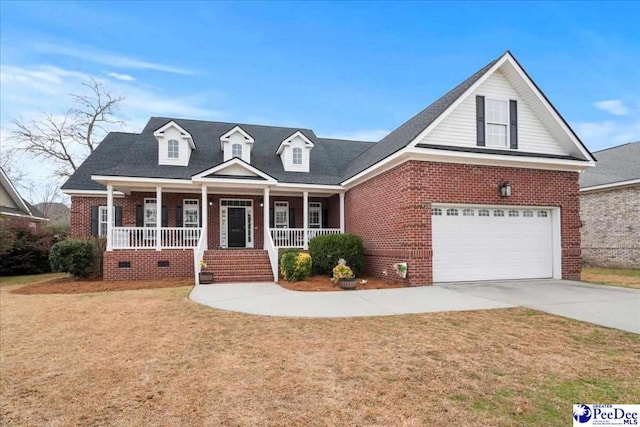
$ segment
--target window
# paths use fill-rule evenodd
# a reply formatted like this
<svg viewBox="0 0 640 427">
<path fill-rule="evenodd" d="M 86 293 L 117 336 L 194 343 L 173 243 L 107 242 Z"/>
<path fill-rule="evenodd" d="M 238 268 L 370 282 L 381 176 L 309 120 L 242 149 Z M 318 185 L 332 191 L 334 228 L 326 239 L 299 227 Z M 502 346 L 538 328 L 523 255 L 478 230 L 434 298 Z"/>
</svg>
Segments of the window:
<svg viewBox="0 0 640 427">
<path fill-rule="evenodd" d="M 103 236 L 107 235 L 107 206 L 98 206 L 98 235 Z M 115 207 L 114 205 L 113 210 L 112 225 L 115 225 Z"/>
<path fill-rule="evenodd" d="M 538 211 L 537 216 L 540 217 L 548 217 L 548 215 L 547 211 Z"/>
<path fill-rule="evenodd" d="M 224 199 L 226 200 L 221 200 L 221 206 L 244 207 L 252 207 L 252 202 L 251 200 L 229 199 Z"/>
<path fill-rule="evenodd" d="M 199 226 L 199 201 L 196 199 L 185 199 L 183 207 L 183 227 L 195 228 Z"/>
<path fill-rule="evenodd" d="M 519 211 L 515 210 L 509 210 L 508 212 L 508 216 L 511 217 L 519 217 Z"/>
<path fill-rule="evenodd" d="M 144 198 L 144 227 L 157 227 L 157 213 L 156 198 Z"/>
<path fill-rule="evenodd" d="M 242 145 L 238 143 L 232 145 L 232 157 L 235 157 L 242 158 Z"/>
<path fill-rule="evenodd" d="M 493 212 L 493 216 L 496 217 L 504 217 L 504 211 L 502 210 L 494 210 Z"/>
<path fill-rule="evenodd" d="M 507 147 L 508 110 L 508 102 L 506 101 L 487 99 L 486 104 L 486 142 L 487 146 L 500 147 Z"/>
<path fill-rule="evenodd" d="M 528 210 L 524 210 L 526 211 L 523 211 L 523 217 L 533 217 L 533 211 Z"/>
<path fill-rule="evenodd" d="M 464 209 L 463 212 L 463 216 L 474 216 L 474 210 L 472 209 Z"/>
<path fill-rule="evenodd" d="M 432 215 L 435 216 L 442 216 L 442 209 L 438 208 L 433 208 L 432 211 Z"/>
<path fill-rule="evenodd" d="M 478 216 L 482 217 L 486 217 L 490 216 L 490 211 L 487 209 L 480 209 L 478 212 Z"/>
<path fill-rule="evenodd" d="M 274 204 L 274 224 L 275 228 L 289 228 L 289 206 L 288 202 L 280 202 L 276 201 Z"/>
<path fill-rule="evenodd" d="M 296 165 L 301 165 L 302 163 L 302 149 L 298 147 L 294 147 L 296 148 L 293 148 L 293 164 Z"/>
<path fill-rule="evenodd" d="M 447 209 L 446 211 L 446 215 L 449 216 L 458 216 L 458 209 Z"/>
<path fill-rule="evenodd" d="M 308 222 L 309 228 L 321 228 L 322 220 L 322 204 L 318 202 L 309 202 L 309 217 Z"/>
<path fill-rule="evenodd" d="M 169 140 L 168 143 L 168 158 L 178 159 L 179 155 L 179 141 L 175 140 Z"/>
</svg>

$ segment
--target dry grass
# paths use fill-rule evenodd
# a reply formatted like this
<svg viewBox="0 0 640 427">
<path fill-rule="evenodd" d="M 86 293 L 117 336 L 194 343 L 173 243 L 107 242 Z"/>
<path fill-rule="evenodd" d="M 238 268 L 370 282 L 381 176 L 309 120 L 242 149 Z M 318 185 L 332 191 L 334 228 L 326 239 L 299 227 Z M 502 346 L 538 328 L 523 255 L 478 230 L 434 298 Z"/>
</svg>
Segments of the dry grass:
<svg viewBox="0 0 640 427">
<path fill-rule="evenodd" d="M 458 426 L 567 425 L 574 402 L 637 402 L 640 394 L 637 372 L 640 343 L 639 336 L 523 309 L 431 314 L 352 319 L 283 319 L 223 312 L 189 302 L 189 287 L 70 295 L 16 295 L 9 286 L 0 289 L 0 365 L 0 425 L 354 425 L 381 426 L 454 425 Z"/>
<path fill-rule="evenodd" d="M 45 294 L 75 294 L 116 291 L 176 287 L 193 286 L 195 280 L 191 277 L 187 278 L 168 278 L 148 280 L 122 281 L 104 281 L 97 279 L 81 279 L 73 277 L 64 277 L 51 280 L 38 281 L 12 290 L 11 292 L 24 295 Z"/>
<path fill-rule="evenodd" d="M 587 282 L 640 289 L 640 270 L 636 269 L 612 269 L 606 268 L 584 267 L 581 273 L 581 280 Z"/>
<path fill-rule="evenodd" d="M 291 282 L 284 280 L 277 281 L 279 285 L 287 289 L 298 291 L 345 291 L 339 287 L 337 283 L 333 283 L 328 276 L 317 275 L 309 277 L 305 281 Z M 378 289 L 401 288 L 408 286 L 401 282 L 390 281 L 372 277 L 363 276 L 358 277 L 356 290 Z M 366 284 L 361 283 L 362 280 L 366 280 Z"/>
</svg>

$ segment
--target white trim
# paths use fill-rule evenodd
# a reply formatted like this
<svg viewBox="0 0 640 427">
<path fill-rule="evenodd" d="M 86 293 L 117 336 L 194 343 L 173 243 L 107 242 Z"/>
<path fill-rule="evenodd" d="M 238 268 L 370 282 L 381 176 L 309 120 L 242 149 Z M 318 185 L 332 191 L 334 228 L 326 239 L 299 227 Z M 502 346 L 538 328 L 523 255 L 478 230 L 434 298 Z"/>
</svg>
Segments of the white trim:
<svg viewBox="0 0 640 427">
<path fill-rule="evenodd" d="M 318 212 L 318 227 L 312 227 L 310 222 L 308 221 L 308 228 L 318 229 L 323 228 L 322 226 L 323 220 L 322 213 L 323 207 L 322 202 L 309 202 L 308 213 L 309 217 L 312 211 L 314 212 Z"/>
<path fill-rule="evenodd" d="M 315 147 L 311 140 L 304 135 L 300 130 L 298 130 L 288 137 L 283 140 L 279 145 L 276 151 L 276 155 L 280 155 L 286 146 L 288 146 L 292 143 L 290 142 L 297 137 L 301 138 L 305 143 L 305 144 L 310 146 L 309 148 Z"/>
<path fill-rule="evenodd" d="M 147 208 L 147 204 L 151 205 L 151 204 L 150 200 L 154 200 L 156 212 L 156 226 L 155 224 L 154 228 L 157 227 L 157 223 L 160 222 L 161 224 L 161 218 L 159 220 L 158 207 L 158 202 L 157 198 L 153 197 L 149 197 L 151 198 L 144 198 L 143 201 L 143 227 L 148 228 L 153 228 L 148 225 L 146 212 Z M 161 217 L 161 212 L 160 211 L 160 215 Z"/>
<path fill-rule="evenodd" d="M 32 216 L 25 214 L 20 214 L 5 212 L 0 212 L 0 217 L 4 216 L 8 216 L 20 218 L 29 219 L 37 222 L 40 221 L 50 221 L 50 219 L 41 217 Z"/>
<path fill-rule="evenodd" d="M 192 176 L 192 182 L 199 182 L 205 180 L 221 179 L 225 182 L 242 182 L 253 181 L 251 180 L 238 180 L 222 178 L 212 178 L 207 176 L 229 167 L 236 165 L 242 167 L 253 174 L 263 178 L 268 183 L 277 183 L 276 179 L 254 167 L 241 159 L 236 157 L 204 171 Z M 265 181 L 259 181 L 263 183 Z"/>
<path fill-rule="evenodd" d="M 195 149 L 196 147 L 191 134 L 179 125 L 173 120 L 154 131 L 154 137 L 159 138 L 163 138 L 166 136 L 163 134 L 168 128 L 172 127 L 176 128 L 182 135 L 182 138 L 186 140 L 189 144 L 192 149 Z"/>
<path fill-rule="evenodd" d="M 253 144 L 255 140 L 250 134 L 245 131 L 238 125 L 236 125 L 230 130 L 224 134 L 220 138 L 220 148 L 223 152 L 223 146 L 224 142 L 229 142 L 232 135 L 237 132 L 241 134 L 245 139 L 245 143 L 249 144 Z"/>
<path fill-rule="evenodd" d="M 280 201 L 274 199 L 274 211 L 273 209 L 274 215 L 274 223 L 273 228 L 290 228 L 289 201 Z M 286 222 L 285 227 L 278 227 L 277 214 L 280 209 L 280 211 L 284 210 L 286 214 Z M 277 205 L 280 204 L 280 206 Z"/>
<path fill-rule="evenodd" d="M 278 182 L 274 187 L 282 190 L 286 190 L 290 189 L 294 191 L 303 189 L 324 191 L 333 193 L 337 192 L 344 191 L 344 187 L 341 185 L 335 185 L 313 184 L 300 184 L 294 183 Z"/>
<path fill-rule="evenodd" d="M 610 189 L 618 187 L 626 187 L 638 184 L 640 184 L 640 179 L 631 179 L 633 180 L 622 181 L 606 184 L 597 185 L 588 187 L 580 188 L 579 192 L 585 192 L 601 190 Z"/>
<path fill-rule="evenodd" d="M 182 216 L 182 228 L 196 228 L 200 227 L 200 220 L 201 222 L 200 213 L 200 200 L 196 199 L 183 199 Z M 186 222 L 186 216 L 187 206 L 189 206 L 189 210 L 193 210 L 195 205 L 196 216 L 197 214 L 197 219 L 195 223 L 195 227 L 187 227 Z M 187 202 L 195 202 L 195 204 L 191 203 L 187 204 Z"/>
<path fill-rule="evenodd" d="M 228 229 L 229 225 L 228 216 L 228 207 L 245 209 L 245 248 L 255 248 L 255 233 L 252 231 L 255 223 L 254 208 L 253 199 L 225 198 L 219 198 L 219 229 L 220 247 L 224 248 L 228 248 Z M 240 201 L 249 202 L 250 206 L 223 206 L 222 201 Z M 224 229 L 226 225 L 226 234 Z"/>
<path fill-rule="evenodd" d="M 192 181 L 188 179 L 155 178 L 145 177 L 110 176 L 98 175 L 91 175 L 92 180 L 100 183 L 107 182 L 132 182 L 136 183 L 157 184 L 192 184 Z"/>
<path fill-rule="evenodd" d="M 69 196 L 84 197 L 104 197 L 108 194 L 106 190 L 64 190 L 64 188 L 61 192 Z M 124 193 L 119 191 L 113 191 L 113 196 L 120 198 L 124 197 Z"/>
<path fill-rule="evenodd" d="M 33 214 L 26 203 L 22 198 L 15 187 L 6 174 L 2 168 L 0 168 L 1 175 L 2 179 L 0 181 L 3 181 L 7 183 L 2 187 L 8 187 L 8 192 L 13 201 L 25 211 L 29 216 L 33 217 Z"/>
</svg>

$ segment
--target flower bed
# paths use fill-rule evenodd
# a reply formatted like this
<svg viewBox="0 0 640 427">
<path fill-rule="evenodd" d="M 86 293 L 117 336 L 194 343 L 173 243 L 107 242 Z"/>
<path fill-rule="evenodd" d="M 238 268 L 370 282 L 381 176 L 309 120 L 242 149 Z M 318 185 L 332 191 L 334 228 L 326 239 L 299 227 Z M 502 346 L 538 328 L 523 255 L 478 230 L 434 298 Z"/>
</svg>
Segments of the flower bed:
<svg viewBox="0 0 640 427">
<path fill-rule="evenodd" d="M 338 285 L 337 283 L 332 282 L 330 277 L 318 275 L 308 277 L 305 281 L 289 282 L 285 280 L 281 280 L 277 283 L 284 288 L 297 291 L 343 291 Z M 382 289 L 407 287 L 407 285 L 403 283 L 365 276 L 360 276 L 357 280 L 356 290 Z M 361 283 L 362 280 L 366 280 L 366 285 Z"/>
</svg>

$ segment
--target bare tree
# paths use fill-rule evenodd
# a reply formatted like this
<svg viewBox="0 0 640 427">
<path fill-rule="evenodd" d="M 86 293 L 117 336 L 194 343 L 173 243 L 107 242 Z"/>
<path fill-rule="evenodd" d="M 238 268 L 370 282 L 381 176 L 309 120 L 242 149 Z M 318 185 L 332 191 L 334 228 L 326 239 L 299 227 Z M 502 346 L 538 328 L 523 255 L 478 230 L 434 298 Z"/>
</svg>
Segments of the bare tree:
<svg viewBox="0 0 640 427">
<path fill-rule="evenodd" d="M 88 89 L 89 95 L 70 94 L 73 105 L 64 115 L 59 116 L 44 112 L 41 117 L 27 122 L 13 119 L 12 124 L 11 138 L 15 145 L 15 149 L 36 158 L 52 160 L 58 164 L 57 175 L 61 177 L 70 176 L 78 167 L 81 163 L 97 146 L 96 136 L 102 136 L 108 132 L 108 128 L 115 125 L 122 125 L 123 122 L 114 118 L 120 103 L 124 98 L 114 95 L 106 90 L 101 82 L 92 79 L 82 85 Z"/>
</svg>

